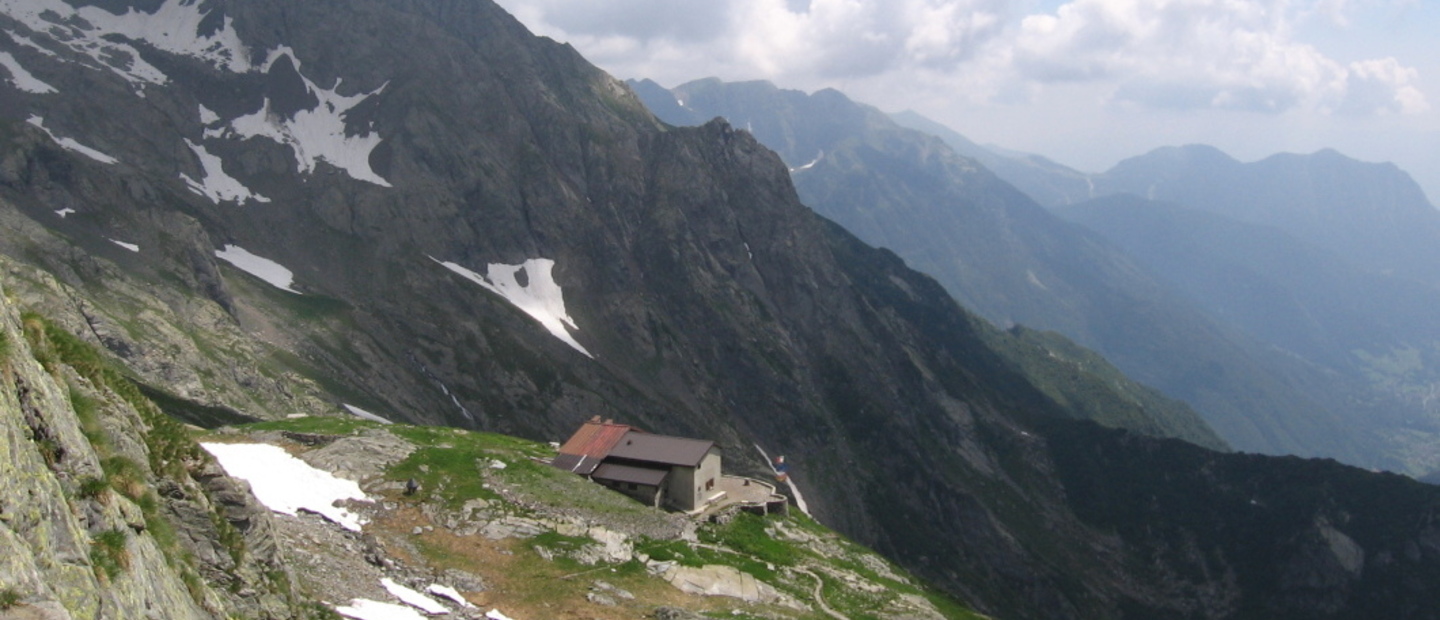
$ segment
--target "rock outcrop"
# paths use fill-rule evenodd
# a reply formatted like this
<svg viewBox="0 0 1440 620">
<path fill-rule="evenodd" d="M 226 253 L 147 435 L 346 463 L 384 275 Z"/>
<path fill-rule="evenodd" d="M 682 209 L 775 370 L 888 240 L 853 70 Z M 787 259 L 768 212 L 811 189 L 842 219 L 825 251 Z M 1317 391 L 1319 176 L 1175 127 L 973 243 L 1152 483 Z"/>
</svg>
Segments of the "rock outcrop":
<svg viewBox="0 0 1440 620">
<path fill-rule="evenodd" d="M 136 389 L 72 336 L 59 336 L 54 327 L 38 316 L 21 317 L 6 296 L 0 296 L 0 465 L 0 586 L 18 601 L 10 613 L 31 613 L 43 618 L 149 618 L 158 612 L 169 618 L 290 617 L 296 603 L 285 590 L 289 575 L 278 560 L 268 511 L 256 503 L 244 483 L 228 478 L 149 402 L 124 397 Z"/>
</svg>

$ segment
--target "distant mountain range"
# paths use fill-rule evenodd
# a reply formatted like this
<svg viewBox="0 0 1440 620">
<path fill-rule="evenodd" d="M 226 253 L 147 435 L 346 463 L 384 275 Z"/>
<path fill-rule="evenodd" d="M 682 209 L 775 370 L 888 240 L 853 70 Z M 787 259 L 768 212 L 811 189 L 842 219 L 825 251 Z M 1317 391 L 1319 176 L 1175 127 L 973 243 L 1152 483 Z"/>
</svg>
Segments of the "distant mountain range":
<svg viewBox="0 0 1440 620">
<path fill-rule="evenodd" d="M 1193 406 L 1230 444 L 1241 450 L 1334 457 L 1354 463 L 1420 473 L 1440 463 L 1430 445 L 1437 440 L 1436 425 L 1408 386 L 1402 391 L 1376 382 L 1360 365 L 1336 366 L 1331 359 L 1298 355 L 1304 351 L 1226 313 L 1217 291 L 1184 286 L 1150 255 L 1132 253 L 1131 244 L 1070 225 L 1015 188 L 1027 188 L 1057 203 L 1076 202 L 1135 182 L 1144 166 L 1132 159 L 1111 175 L 1086 175 L 1038 157 L 999 154 L 913 114 L 902 115 L 909 124 L 938 131 L 945 140 L 897 124 L 883 114 L 828 90 L 808 95 L 759 82 L 729 84 L 708 78 L 666 90 L 653 83 L 631 83 L 668 123 L 720 116 L 750 129 L 788 162 L 803 202 L 875 244 L 895 250 L 913 267 L 936 276 L 958 300 L 995 322 L 1057 331 L 1099 352 L 1127 374 Z M 1361 169 L 1352 182 L 1363 187 L 1379 177 L 1394 188 L 1403 180 Z M 1272 324 L 1295 325 L 1281 310 L 1256 301 L 1250 314 L 1273 312 Z M 1221 278 L 1214 287 L 1242 292 L 1256 283 Z M 1235 241 L 1258 252 L 1290 250 L 1253 246 L 1251 239 Z M 1418 289 L 1400 287 L 1391 294 L 1416 298 Z M 1414 215 L 1417 206 L 1409 201 L 1393 209 Z M 1208 265 L 1208 256 L 1179 259 Z M 1375 349 L 1377 359 L 1393 355 L 1390 349 Z M 1411 193 L 1394 189 L 1392 195 L 1413 200 Z M 1330 323 L 1319 331 L 1342 329 L 1342 323 Z M 1312 282 L 1315 295 L 1329 284 Z"/>
<path fill-rule="evenodd" d="M 952 130 L 912 112 L 891 115 L 898 123 L 937 135 L 958 151 L 974 157 L 1062 217 L 1101 233 L 1217 319 L 1240 328 L 1249 336 L 1366 387 L 1345 405 L 1365 412 L 1360 421 L 1381 433 L 1392 454 L 1412 472 L 1433 471 L 1437 465 L 1433 436 L 1440 409 L 1440 319 L 1433 310 L 1440 301 L 1440 215 L 1411 177 L 1392 164 L 1362 163 L 1329 149 L 1309 155 L 1283 154 L 1244 164 L 1210 146 L 1194 145 L 1159 149 L 1124 161 L 1102 174 L 1085 174 L 1040 157 L 980 146 Z"/>
</svg>

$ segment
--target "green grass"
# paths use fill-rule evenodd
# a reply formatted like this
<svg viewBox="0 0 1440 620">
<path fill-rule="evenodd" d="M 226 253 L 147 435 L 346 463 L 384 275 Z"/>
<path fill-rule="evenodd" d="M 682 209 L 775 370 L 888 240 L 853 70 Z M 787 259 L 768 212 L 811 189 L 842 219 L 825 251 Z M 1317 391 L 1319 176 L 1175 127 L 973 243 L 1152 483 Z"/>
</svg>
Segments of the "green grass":
<svg viewBox="0 0 1440 620">
<path fill-rule="evenodd" d="M 99 452 L 108 446 L 108 439 L 100 425 L 98 413 L 99 401 L 88 396 L 78 386 L 70 385 L 68 391 L 71 405 L 80 423 L 82 433 L 93 447 Z"/>
<path fill-rule="evenodd" d="M 778 587 L 785 584 L 779 583 L 777 571 L 769 566 L 766 561 L 738 550 L 730 551 L 718 551 L 709 548 L 692 546 L 684 541 L 676 540 L 670 541 L 646 539 L 635 544 L 636 551 L 647 555 L 655 561 L 666 562 L 675 562 L 681 566 L 698 567 L 709 565 L 720 565 L 732 567 Z"/>
<path fill-rule="evenodd" d="M 635 542 L 635 552 L 642 553 L 659 562 L 675 562 L 683 566 L 700 567 L 705 565 L 704 558 L 686 542 L 678 540 L 660 540 L 647 539 Z"/>
<path fill-rule="evenodd" d="M 102 478 L 92 477 L 84 477 L 80 482 L 78 487 L 77 496 L 82 499 L 99 499 L 103 504 L 105 491 L 110 490 L 110 485 L 108 481 Z"/>
<path fill-rule="evenodd" d="M 14 588 L 7 587 L 0 590 L 0 611 L 8 610 L 18 606 L 23 597 L 19 591 Z"/>
<path fill-rule="evenodd" d="M 98 533 L 92 537 L 91 546 L 91 561 L 97 577 L 111 583 L 130 566 L 130 557 L 127 547 L 128 537 L 124 530 L 118 529 L 112 529 Z"/>
<path fill-rule="evenodd" d="M 794 566 L 800 558 L 795 546 L 772 537 L 767 530 L 767 518 L 747 513 L 741 513 L 727 524 L 706 526 L 698 532 L 700 541 L 727 547 L 754 557 L 761 561 L 781 566 Z"/>
<path fill-rule="evenodd" d="M 447 428 L 398 425 L 391 428 L 395 434 L 421 446 L 406 459 L 392 467 L 386 476 L 399 482 L 413 478 L 420 483 L 419 499 L 433 498 L 450 508 L 458 508 L 471 499 L 497 500 L 500 495 L 485 486 L 490 462 L 497 458 L 503 462 L 521 462 L 539 449 L 537 444 L 501 435 L 465 432 Z"/>
</svg>

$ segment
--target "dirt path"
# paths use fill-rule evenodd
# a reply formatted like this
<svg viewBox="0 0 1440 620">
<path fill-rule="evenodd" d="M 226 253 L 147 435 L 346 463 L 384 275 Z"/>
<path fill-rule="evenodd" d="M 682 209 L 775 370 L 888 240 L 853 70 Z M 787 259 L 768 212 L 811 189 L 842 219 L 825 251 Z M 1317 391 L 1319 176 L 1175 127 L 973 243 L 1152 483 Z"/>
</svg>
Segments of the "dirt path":
<svg viewBox="0 0 1440 620">
<path fill-rule="evenodd" d="M 839 620 L 849 620 L 848 617 L 836 611 L 828 606 L 823 597 L 822 591 L 824 582 L 818 575 L 808 569 L 800 568 L 794 568 L 796 572 L 805 574 L 815 579 L 816 583 L 814 594 L 814 599 L 817 605 L 828 615 Z"/>
</svg>

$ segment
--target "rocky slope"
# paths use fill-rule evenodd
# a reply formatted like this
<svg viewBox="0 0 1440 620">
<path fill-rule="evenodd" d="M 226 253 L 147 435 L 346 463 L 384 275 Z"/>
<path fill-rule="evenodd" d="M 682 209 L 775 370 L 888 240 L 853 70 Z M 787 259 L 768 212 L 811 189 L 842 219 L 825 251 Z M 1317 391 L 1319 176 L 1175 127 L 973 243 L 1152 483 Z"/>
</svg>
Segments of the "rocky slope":
<svg viewBox="0 0 1440 620">
<path fill-rule="evenodd" d="M 779 618 L 842 617 L 935 618 L 976 616 L 873 553 L 801 515 L 760 518 L 734 510 L 700 521 L 657 511 L 537 461 L 554 455 L 546 445 L 443 428 L 391 427 L 349 419 L 311 418 L 217 431 L 203 441 L 282 446 L 322 471 L 360 482 L 372 499 L 345 504 L 365 518 L 364 530 L 351 531 L 315 513 L 273 514 L 252 495 L 249 482 L 235 478 L 90 349 L 36 316 L 22 318 L 0 298 L 5 401 L 0 416 L 7 440 L 0 497 L 0 618 L 286 618 L 365 617 L 405 606 L 396 585 L 433 593 L 419 605 L 457 617 L 484 617 L 485 609 L 503 609 L 513 617 L 699 618 L 701 612 L 721 610 L 733 616 Z M 257 494 L 273 496 L 273 476 L 253 479 Z M 406 479 L 422 480 L 420 494 L 404 493 Z"/>
<path fill-rule="evenodd" d="M 785 164 L 748 133 L 721 122 L 671 129 L 651 116 L 630 91 L 561 44 L 534 37 L 491 3 L 466 0 L 311 2 L 243 0 L 188 4 L 172 0 L 125 13 L 124 4 L 4 3 L 7 35 L 0 45 L 28 74 L 1 87 L 0 252 L 9 258 L 7 289 L 127 366 L 167 412 L 211 425 L 227 419 L 354 411 L 411 422 L 504 431 L 539 440 L 560 439 L 595 414 L 663 432 L 715 439 L 737 471 L 763 471 L 756 445 L 786 456 L 818 519 L 937 584 L 975 609 L 1014 618 L 1165 617 L 1206 605 L 1219 617 L 1257 617 L 1246 607 L 1209 604 L 1211 591 L 1282 613 L 1309 608 L 1315 593 L 1201 572 L 1178 582 L 1154 564 L 1157 550 L 1183 547 L 1192 527 L 1164 510 L 1158 536 L 1117 536 L 1109 523 L 1071 503 L 1072 489 L 1104 479 L 1061 477 L 1062 421 L 1089 416 L 1075 394 L 1033 376 L 1003 353 L 995 330 L 890 252 L 872 248 L 800 204 Z M 1409 519 L 1393 540 L 1424 549 L 1428 491 L 1407 489 L 1363 508 Z M 1184 444 L 1145 439 L 1110 443 L 1080 437 L 1079 450 L 1166 454 Z M 1423 617 L 1431 592 L 1409 582 L 1390 590 L 1396 617 Z M 1346 572 L 1336 614 L 1352 611 L 1381 587 Z M 1314 522 L 1290 519 L 1277 526 L 1303 553 L 1326 554 L 1323 540 L 1301 537 Z M 1137 496 L 1117 506 L 1128 514 L 1151 505 Z M 1202 477 L 1185 483 L 1221 487 L 1234 480 Z M 1238 563 L 1231 547 L 1203 551 Z M 1297 504 L 1297 513 L 1314 513 L 1323 503 Z M 1422 568 L 1437 560 L 1417 550 Z M 1361 486 L 1382 483 L 1360 472 Z M 1391 548 L 1361 541 L 1377 554 Z"/>
<path fill-rule="evenodd" d="M 244 483 L 228 477 L 169 419 L 90 349 L 39 317 L 22 318 L 5 296 L 0 305 L 0 430 L 5 436 L 0 461 L 0 592 L 8 599 L 0 616 L 24 618 L 147 618 L 160 610 L 170 618 L 207 618 L 233 616 L 264 618 L 301 617 L 305 612 L 302 602 L 289 594 L 290 572 L 280 558 L 275 530 L 264 507 L 255 502 Z"/>
</svg>

